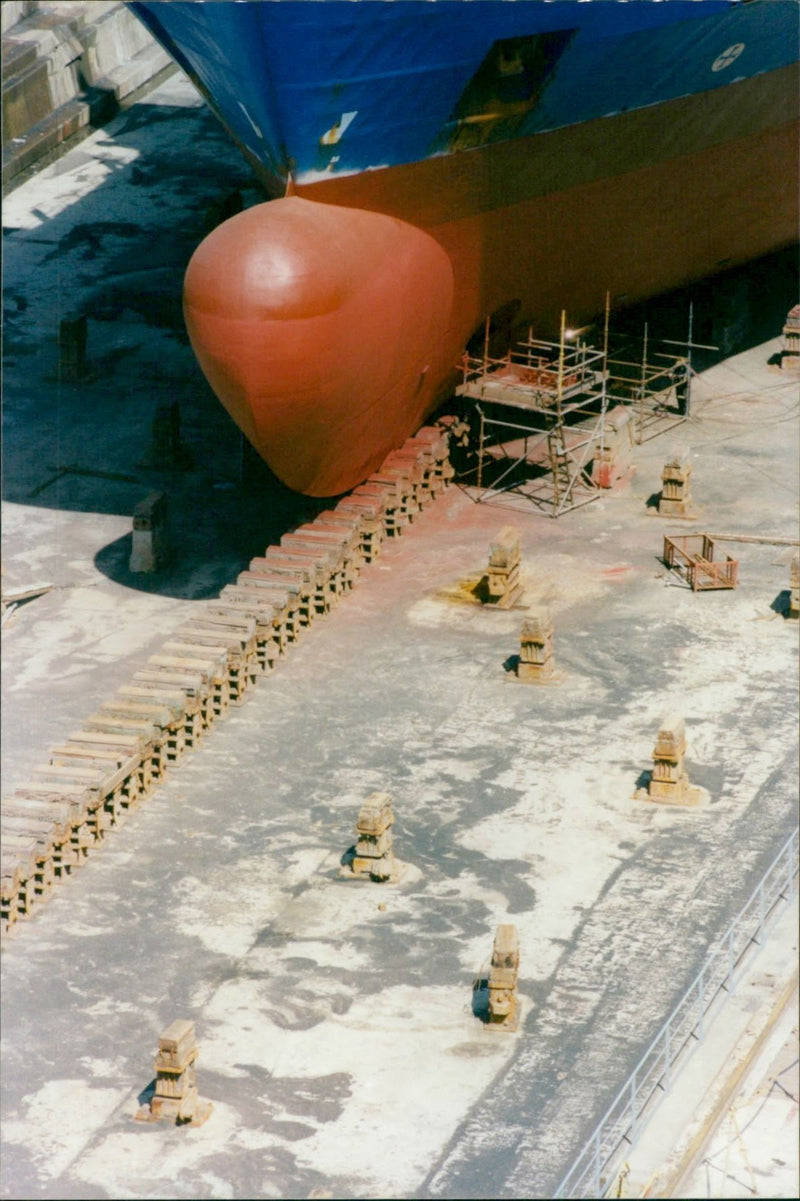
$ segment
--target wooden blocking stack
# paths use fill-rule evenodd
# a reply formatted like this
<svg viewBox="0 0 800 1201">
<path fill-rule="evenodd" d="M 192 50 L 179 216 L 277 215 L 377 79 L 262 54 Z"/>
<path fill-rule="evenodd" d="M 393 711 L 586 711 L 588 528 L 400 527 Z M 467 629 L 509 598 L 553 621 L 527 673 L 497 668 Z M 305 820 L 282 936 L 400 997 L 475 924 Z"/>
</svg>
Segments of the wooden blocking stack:
<svg viewBox="0 0 800 1201">
<path fill-rule="evenodd" d="M 107 831 L 114 825 L 121 807 L 119 792 L 120 777 L 118 773 L 109 774 L 108 768 L 91 768 L 72 766 L 62 767 L 53 763 L 34 769 L 27 790 L 59 794 L 66 798 L 76 798 L 83 806 L 84 818 L 92 845 L 102 841 Z"/>
<path fill-rule="evenodd" d="M 231 682 L 228 647 L 224 645 L 208 645 L 176 639 L 164 642 L 162 646 L 164 664 L 170 669 L 201 673 L 210 686 L 210 708 L 214 718 L 204 712 L 204 718 L 209 725 L 212 720 L 221 720 L 228 716 L 231 702 Z"/>
<path fill-rule="evenodd" d="M 661 723 L 653 752 L 653 768 L 646 796 L 652 801 L 682 806 L 698 805 L 707 795 L 703 789 L 690 785 L 684 762 L 686 747 L 685 723 L 683 717 L 672 713 Z"/>
<path fill-rule="evenodd" d="M 403 481 L 407 496 L 407 509 L 409 520 L 413 520 L 431 499 L 426 484 L 427 467 L 430 456 L 426 447 L 412 447 L 407 441 L 400 449 L 391 452 L 384 460 L 379 471 L 383 473 L 388 472 L 397 473 Z"/>
<path fill-rule="evenodd" d="M 188 641 L 216 647 L 223 646 L 227 649 L 231 702 L 238 705 L 242 703 L 247 692 L 266 669 L 259 655 L 257 628 L 255 618 L 243 612 L 220 613 L 216 607 L 190 620 L 176 632 Z M 273 647 L 272 664 L 279 650 Z"/>
<path fill-rule="evenodd" d="M 498 926 L 494 941 L 488 980 L 488 1023 L 491 1028 L 513 1031 L 518 1025 L 517 1004 L 517 983 L 519 963 L 519 941 L 516 927 L 510 923 Z"/>
<path fill-rule="evenodd" d="M 340 596 L 345 590 L 343 570 L 343 557 L 341 548 L 325 540 L 310 538 L 295 531 L 282 535 L 279 548 L 267 548 L 266 559 L 270 561 L 270 556 L 276 554 L 299 563 L 312 565 L 316 573 L 314 601 L 317 612 L 324 615 L 337 603 Z"/>
<path fill-rule="evenodd" d="M 800 617 L 800 556 L 794 555 L 791 561 L 790 570 L 790 581 L 789 614 L 790 617 Z"/>
<path fill-rule="evenodd" d="M 7 815 L 4 808 L 2 819 L 2 838 L 0 898 L 0 918 L 3 932 L 7 933 L 17 920 L 29 917 L 36 904 L 47 897 L 52 889 L 55 873 L 53 857 L 54 849 L 53 827 L 48 823 L 27 819 L 16 821 Z"/>
<path fill-rule="evenodd" d="M 551 680 L 554 675 L 553 635 L 554 631 L 553 622 L 548 610 L 544 609 L 532 610 L 523 623 L 520 638 L 520 657 L 517 669 L 518 679 L 527 682 L 541 682 Z"/>
<path fill-rule="evenodd" d="M 338 518 L 355 519 L 359 522 L 360 542 L 360 550 L 366 563 L 371 563 L 379 554 L 386 531 L 385 517 L 386 511 L 386 501 L 383 495 L 374 495 L 357 488 L 337 504 L 332 513 Z"/>
<path fill-rule="evenodd" d="M 488 570 L 485 580 L 485 589 L 486 603 L 495 604 L 501 608 L 509 608 L 520 595 L 520 539 L 519 530 L 512 526 L 504 526 L 490 545 Z"/>
<path fill-rule="evenodd" d="M 133 519 L 132 548 L 129 563 L 129 571 L 137 573 L 150 573 L 156 571 L 165 564 L 169 556 L 169 540 L 167 515 L 167 500 L 164 492 L 152 491 L 134 509 Z"/>
<path fill-rule="evenodd" d="M 592 467 L 592 479 L 596 486 L 602 488 L 610 488 L 631 469 L 633 456 L 633 415 L 631 410 L 623 405 L 618 405 L 607 413 L 604 423 L 602 444 L 596 447 Z"/>
<path fill-rule="evenodd" d="M 65 743 L 49 748 L 50 764 L 62 767 L 74 766 L 104 771 L 109 776 L 109 786 L 115 776 L 112 796 L 106 803 L 113 811 L 114 822 L 121 821 L 124 814 L 138 806 L 144 793 L 141 755 L 136 745 L 113 748 L 89 745 L 69 738 Z M 152 784 L 152 776 L 147 781 L 148 791 Z"/>
<path fill-rule="evenodd" d="M 309 572 L 296 566 L 284 567 L 273 561 L 267 566 L 264 559 L 252 561 L 248 570 L 239 574 L 235 587 L 248 589 L 261 588 L 265 594 L 271 593 L 275 595 L 289 593 L 292 597 L 291 603 L 296 616 L 296 628 L 299 630 L 311 625 L 316 611 L 313 599 L 314 585 L 309 582 Z M 264 595 L 265 600 L 271 600 L 270 596 Z M 223 595 L 227 595 L 227 589 L 223 589 Z"/>
<path fill-rule="evenodd" d="M 225 586 L 221 592 L 218 602 L 211 602 L 209 613 L 238 613 L 252 617 L 256 624 L 256 645 L 258 661 L 264 671 L 267 658 L 262 642 L 276 642 L 278 655 L 284 653 L 287 645 L 296 641 L 299 635 L 300 625 L 299 605 L 296 594 L 285 589 L 235 584 Z"/>
<path fill-rule="evenodd" d="M 136 1115 L 137 1120 L 146 1121 L 173 1120 L 176 1125 L 200 1125 L 208 1118 L 213 1108 L 212 1104 L 198 1097 L 195 1065 L 199 1052 L 195 1036 L 194 1022 L 186 1020 L 175 1020 L 164 1032 L 159 1039 L 157 1055 L 155 1061 L 156 1079 L 155 1092 L 149 1104 L 141 1107 Z"/>
<path fill-rule="evenodd" d="M 203 728 L 208 729 L 217 718 L 226 716 L 229 708 L 230 698 L 226 654 L 205 648 L 190 650 L 182 648 L 188 644 L 164 643 L 161 653 L 149 657 L 142 675 L 147 674 L 150 679 L 168 686 L 192 689 L 199 697 Z M 140 673 L 135 673 L 134 680 L 140 679 Z"/>
<path fill-rule="evenodd" d="M 446 488 L 453 479 L 454 471 L 449 459 L 449 430 L 439 426 L 427 426 L 421 428 L 413 437 L 406 442 L 405 447 L 421 445 L 426 446 L 430 454 L 430 461 L 427 468 L 425 486 L 434 499 Z"/>
<path fill-rule="evenodd" d="M 362 547 L 362 522 L 359 514 L 339 512 L 328 510 L 317 515 L 312 523 L 301 525 L 293 532 L 293 536 L 315 543 L 322 544 L 337 548 L 340 559 L 338 573 L 340 577 L 340 591 L 350 591 L 355 586 L 365 559 Z"/>
<path fill-rule="evenodd" d="M 134 715 L 129 713 L 125 715 L 101 710 L 90 716 L 84 723 L 82 733 L 105 735 L 113 746 L 121 739 L 133 738 L 143 761 L 148 764 L 148 773 L 151 784 L 162 779 L 167 769 L 167 756 L 165 751 L 163 732 L 160 727 L 140 714 Z"/>
<path fill-rule="evenodd" d="M 253 681 L 260 672 L 256 651 L 255 622 L 250 618 L 213 618 L 205 616 L 191 619 L 177 629 L 174 636 L 177 643 L 182 643 L 194 653 L 202 654 L 205 648 L 212 653 L 224 656 L 226 666 L 229 698 L 231 704 L 241 705 Z"/>
<path fill-rule="evenodd" d="M 367 483 L 376 482 L 385 486 L 396 486 L 396 500 L 393 510 L 393 518 L 394 532 L 399 534 L 415 519 L 420 510 L 418 501 L 415 481 L 422 481 L 422 469 L 413 456 L 406 456 L 398 451 L 392 451 L 376 472 L 368 478 Z"/>
<path fill-rule="evenodd" d="M 384 504 L 384 528 L 386 537 L 397 537 L 403 532 L 416 512 L 416 505 L 410 515 L 409 510 L 413 491 L 410 484 L 403 480 L 402 474 L 381 470 L 371 475 L 355 492 L 360 495 L 368 495 L 382 500 Z"/>
<path fill-rule="evenodd" d="M 282 578 L 293 578 L 303 584 L 308 599 L 309 621 L 315 614 L 324 615 L 329 611 L 333 599 L 330 592 L 330 567 L 323 556 L 299 553 L 295 550 L 289 551 L 282 547 L 268 546 L 265 552 L 265 556 L 253 559 L 250 564 L 250 571 L 267 575 L 280 574 Z"/>
<path fill-rule="evenodd" d="M 74 822 L 75 810 L 62 796 L 31 795 L 24 790 L 19 790 L 2 802 L 2 830 L 17 834 L 23 833 L 45 842 L 47 857 L 51 859 L 54 879 L 59 879 L 79 865 L 85 855 L 85 851 L 81 855 L 74 839 Z M 13 851 L 13 847 L 5 842 L 5 833 L 2 840 L 5 856 Z"/>
<path fill-rule="evenodd" d="M 662 486 L 658 509 L 659 515 L 674 517 L 685 517 L 691 515 L 692 498 L 690 489 L 692 468 L 688 452 L 684 450 L 665 463 L 661 476 Z"/>
<path fill-rule="evenodd" d="M 29 916 L 36 902 L 35 882 L 37 862 L 36 841 L 30 837 L 23 840 L 15 839 L 8 846 L 4 833 L 2 853 L 0 855 L 0 927 L 4 935 L 8 934 L 13 928 L 18 920 Z"/>
<path fill-rule="evenodd" d="M 118 696 L 135 701 L 151 702 L 168 706 L 171 716 L 170 723 L 164 731 L 164 738 L 158 749 L 157 758 L 167 764 L 176 761 L 187 750 L 193 749 L 199 744 L 204 730 L 203 705 L 207 689 L 201 678 L 180 673 L 168 673 L 149 668 L 135 672 L 131 684 L 118 689 Z M 151 747 L 151 754 L 143 759 L 144 766 L 152 773 L 156 758 Z M 150 792 L 150 784 L 143 791 Z"/>
<path fill-rule="evenodd" d="M 375 881 L 386 881 L 392 876 L 395 866 L 392 830 L 394 819 L 391 794 L 376 792 L 367 797 L 362 805 L 356 825 L 357 840 L 351 865 L 353 876 L 368 876 Z"/>
</svg>

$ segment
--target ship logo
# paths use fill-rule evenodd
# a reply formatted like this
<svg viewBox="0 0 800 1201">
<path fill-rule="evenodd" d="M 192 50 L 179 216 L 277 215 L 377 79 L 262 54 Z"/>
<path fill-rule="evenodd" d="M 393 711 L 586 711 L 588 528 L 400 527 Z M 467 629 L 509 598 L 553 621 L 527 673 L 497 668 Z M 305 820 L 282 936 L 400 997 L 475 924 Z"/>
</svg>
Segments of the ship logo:
<svg viewBox="0 0 800 1201">
<path fill-rule="evenodd" d="M 737 43 L 730 46 L 725 50 L 716 58 L 711 67 L 712 72 L 718 72 L 727 68 L 740 57 L 745 48 L 745 43 Z"/>
</svg>

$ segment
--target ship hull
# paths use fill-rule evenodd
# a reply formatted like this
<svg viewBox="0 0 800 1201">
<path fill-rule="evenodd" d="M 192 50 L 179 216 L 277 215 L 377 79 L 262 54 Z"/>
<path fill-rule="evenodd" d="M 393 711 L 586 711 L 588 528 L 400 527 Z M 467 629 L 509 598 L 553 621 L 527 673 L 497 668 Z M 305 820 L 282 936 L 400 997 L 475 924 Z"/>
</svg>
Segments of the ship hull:
<svg viewBox="0 0 800 1201">
<path fill-rule="evenodd" d="M 440 52 L 429 25 L 457 9 L 434 5 L 331 5 L 334 22 L 314 25 L 320 5 L 188 5 L 145 5 L 158 35 L 162 20 L 224 20 L 226 38 L 244 21 L 262 19 L 279 41 L 294 21 L 311 22 L 331 76 L 295 77 L 308 63 L 277 67 L 260 111 L 253 91 L 219 111 L 271 193 L 280 196 L 288 176 L 306 209 L 309 244 L 320 263 L 327 262 L 326 246 L 316 238 L 320 218 L 351 248 L 335 267 L 343 288 L 349 276 L 359 279 L 360 299 L 341 304 L 325 323 L 297 319 L 297 304 L 279 279 L 273 300 L 268 282 L 235 298 L 248 335 L 234 336 L 218 317 L 230 299 L 230 256 L 218 254 L 218 271 L 187 275 L 187 322 L 201 364 L 220 398 L 276 474 L 293 488 L 315 495 L 332 495 L 356 484 L 448 394 L 459 353 L 489 316 L 510 335 L 530 324 L 543 336 L 557 330 L 562 309 L 572 324 L 584 324 L 610 303 L 623 307 L 791 244 L 798 236 L 798 96 L 796 8 L 779 4 L 708 5 L 696 21 L 701 6 L 528 4 L 469 5 L 486 23 L 451 63 L 455 25 Z M 266 244 L 279 259 L 286 202 L 279 198 L 251 249 L 237 239 L 237 278 L 250 281 Z M 378 258 L 346 233 L 370 215 L 396 223 Z M 179 59 L 199 82 L 220 80 L 193 25 Z M 529 93 L 522 104 L 499 100 L 503 72 L 518 53 L 529 71 Z M 488 69 L 493 72 L 491 103 L 479 96 Z M 385 147 L 391 162 L 370 166 Z M 321 364 L 311 388 L 308 362 Z M 273 312 L 268 331 L 263 323 L 264 304 Z M 313 309 L 305 281 L 297 287 Z M 414 96 L 408 79 L 427 93 Z M 406 251 L 417 265 L 406 272 Z"/>
<path fill-rule="evenodd" d="M 308 207 L 300 212 L 291 236 L 306 248 L 298 260 L 296 294 L 260 275 L 260 287 L 236 286 L 236 302 L 231 302 L 232 262 L 236 256 L 246 279 L 267 240 L 282 257 L 287 249 L 286 228 L 278 215 L 298 200 L 274 200 L 260 238 L 245 213 L 229 222 L 207 242 L 203 271 L 196 261 L 187 276 L 186 319 L 198 359 L 217 394 L 271 469 L 290 487 L 315 496 L 335 495 L 361 482 L 449 393 L 459 352 L 489 314 L 504 313 L 508 324 L 552 334 L 564 308 L 572 324 L 582 324 L 602 310 L 607 292 L 615 305 L 624 305 L 767 253 L 796 239 L 798 222 L 797 123 L 788 104 L 783 124 L 762 128 L 791 89 L 789 78 L 748 82 L 725 108 L 726 122 L 699 98 L 533 138 L 530 145 L 498 146 L 297 188 Z M 312 312 L 326 288 L 322 270 L 308 295 L 309 263 L 329 261 L 334 228 L 344 239 L 337 268 L 344 280 L 361 279 L 359 297 L 328 308 L 323 319 Z M 363 222 L 369 213 L 391 222 L 376 258 L 365 246 Z M 580 177 L 568 189 L 548 190 L 558 165 Z M 678 144 L 669 159 L 650 162 L 669 137 Z M 720 140 L 738 114 L 738 137 Z M 585 178 L 591 148 L 593 178 Z M 436 256 L 426 237 L 445 253 Z"/>
<path fill-rule="evenodd" d="M 491 313 L 519 299 L 521 320 L 532 321 L 544 332 L 556 331 L 561 308 L 577 323 L 602 311 L 607 291 L 613 302 L 628 305 L 768 253 L 797 241 L 800 174 L 797 65 L 711 93 L 457 155 L 298 187 L 297 193 L 317 201 L 387 213 L 420 226 L 438 240 L 453 262 L 456 295 L 466 338 Z"/>
</svg>

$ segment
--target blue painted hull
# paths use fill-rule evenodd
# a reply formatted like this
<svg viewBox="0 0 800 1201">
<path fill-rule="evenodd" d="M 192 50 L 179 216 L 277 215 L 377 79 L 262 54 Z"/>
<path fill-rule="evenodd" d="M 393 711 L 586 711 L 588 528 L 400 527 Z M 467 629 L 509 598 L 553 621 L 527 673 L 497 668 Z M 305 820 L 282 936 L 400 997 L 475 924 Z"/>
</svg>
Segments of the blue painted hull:
<svg viewBox="0 0 800 1201">
<path fill-rule="evenodd" d="M 321 2 L 193 3 L 132 3 L 131 7 L 196 82 L 233 137 L 278 189 L 291 172 L 297 184 L 385 167 L 412 163 L 500 141 L 512 140 L 727 87 L 733 83 L 786 66 L 798 57 L 798 8 L 794 0 L 740 3 L 723 0 L 553 0 L 420 0 Z"/>
</svg>

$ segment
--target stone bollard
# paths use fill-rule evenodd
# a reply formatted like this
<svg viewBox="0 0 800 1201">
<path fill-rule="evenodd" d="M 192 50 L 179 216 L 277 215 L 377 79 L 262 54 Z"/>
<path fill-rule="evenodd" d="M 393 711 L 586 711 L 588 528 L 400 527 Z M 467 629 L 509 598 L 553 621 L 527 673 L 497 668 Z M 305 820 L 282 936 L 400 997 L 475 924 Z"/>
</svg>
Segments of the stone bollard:
<svg viewBox="0 0 800 1201">
<path fill-rule="evenodd" d="M 605 420 L 603 444 L 596 449 L 592 467 L 592 479 L 597 487 L 608 489 L 631 469 L 633 453 L 633 423 L 631 410 L 620 404 L 608 412 Z"/>
<path fill-rule="evenodd" d="M 516 927 L 511 924 L 503 924 L 498 927 L 494 941 L 488 981 L 489 998 L 488 1003 L 488 1023 L 491 1028 L 510 1030 L 516 1029 L 518 1023 L 517 1008 L 517 981 L 519 962 L 519 941 Z"/>
<path fill-rule="evenodd" d="M 800 556 L 794 555 L 791 562 L 790 569 L 790 580 L 789 613 L 789 617 L 800 617 Z"/>
<path fill-rule="evenodd" d="M 517 677 L 524 682 L 540 682 L 552 680 L 554 673 L 553 635 L 554 629 L 548 609 L 533 610 L 523 623 L 520 638 L 520 657 L 517 669 Z"/>
<path fill-rule="evenodd" d="M 132 548 L 129 563 L 129 571 L 134 572 L 154 572 L 163 566 L 169 555 L 167 499 L 163 492 L 153 491 L 143 500 L 136 505 L 133 516 Z"/>
<path fill-rule="evenodd" d="M 155 1092 L 149 1104 L 141 1106 L 136 1115 L 137 1120 L 144 1121 L 174 1120 L 176 1125 L 192 1124 L 197 1127 L 206 1121 L 213 1109 L 213 1105 L 209 1101 L 198 1098 L 195 1065 L 199 1052 L 196 1042 L 194 1022 L 179 1019 L 172 1022 L 159 1039 L 155 1068 L 157 1075 Z"/>
<path fill-rule="evenodd" d="M 86 352 L 87 344 L 87 319 L 85 314 L 72 318 L 65 318 L 60 321 L 58 341 L 59 353 L 59 376 L 63 381 L 78 382 L 84 379 L 87 374 Z"/>
<path fill-rule="evenodd" d="M 696 806 L 708 798 L 707 790 L 690 785 L 684 762 L 686 747 L 685 723 L 683 717 L 673 714 L 664 719 L 659 729 L 653 753 L 653 767 L 647 790 L 642 789 L 637 792 L 637 798 L 679 806 Z"/>
<path fill-rule="evenodd" d="M 495 604 L 501 608 L 510 607 L 522 592 L 519 584 L 520 564 L 520 539 L 519 530 L 512 526 L 504 526 L 490 546 L 488 570 L 485 580 L 485 591 L 486 603 Z"/>
<path fill-rule="evenodd" d="M 394 822 L 391 794 L 376 792 L 367 797 L 362 805 L 356 825 L 357 841 L 354 848 L 354 855 L 349 865 L 349 874 L 383 882 L 389 880 L 395 872 L 395 862 L 391 827 Z"/>
<path fill-rule="evenodd" d="M 666 462 L 662 471 L 662 491 L 660 496 L 658 509 L 659 515 L 673 517 L 686 517 L 692 515 L 691 510 L 692 500 L 690 488 L 692 466 L 687 452 L 685 450 Z"/>
</svg>

